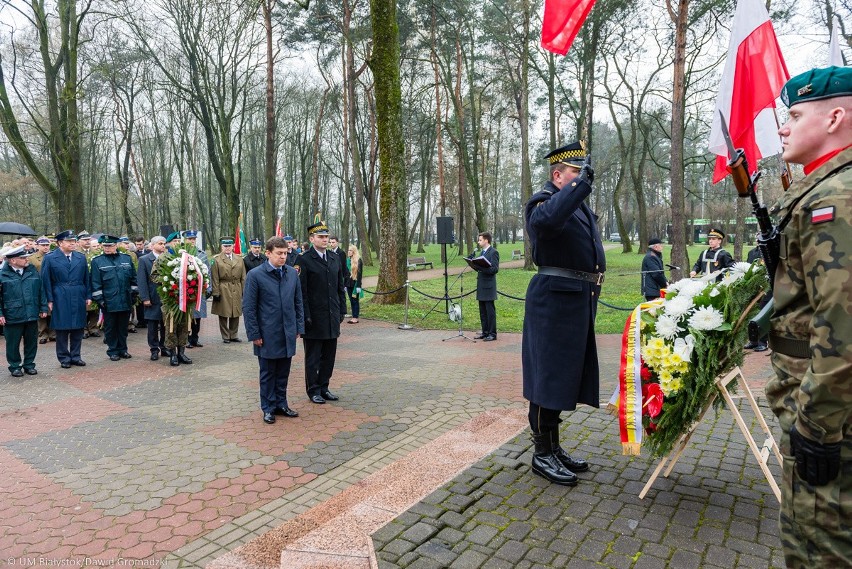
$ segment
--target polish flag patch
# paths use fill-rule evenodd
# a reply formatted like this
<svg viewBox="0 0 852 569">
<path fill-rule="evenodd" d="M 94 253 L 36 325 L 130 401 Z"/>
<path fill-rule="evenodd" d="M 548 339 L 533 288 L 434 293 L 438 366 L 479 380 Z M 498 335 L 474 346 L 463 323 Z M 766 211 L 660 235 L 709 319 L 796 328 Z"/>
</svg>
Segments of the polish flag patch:
<svg viewBox="0 0 852 569">
<path fill-rule="evenodd" d="M 835 206 L 830 206 L 812 210 L 811 215 L 811 222 L 814 224 L 822 223 L 834 220 L 835 214 Z"/>
</svg>

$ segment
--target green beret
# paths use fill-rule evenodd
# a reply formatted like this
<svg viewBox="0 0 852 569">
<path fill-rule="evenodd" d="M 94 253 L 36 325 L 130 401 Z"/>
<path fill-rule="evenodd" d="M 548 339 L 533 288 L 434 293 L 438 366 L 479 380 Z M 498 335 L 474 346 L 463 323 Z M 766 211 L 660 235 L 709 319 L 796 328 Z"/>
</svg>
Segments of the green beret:
<svg viewBox="0 0 852 569">
<path fill-rule="evenodd" d="M 781 96 L 782 100 L 788 108 L 798 103 L 852 95 L 852 67 L 843 67 L 833 66 L 831 67 L 813 69 L 792 78 L 782 87 Z"/>
<path fill-rule="evenodd" d="M 180 231 L 176 231 L 169 234 L 166 238 L 166 242 L 168 243 L 176 239 L 180 239 L 181 235 Z"/>
</svg>

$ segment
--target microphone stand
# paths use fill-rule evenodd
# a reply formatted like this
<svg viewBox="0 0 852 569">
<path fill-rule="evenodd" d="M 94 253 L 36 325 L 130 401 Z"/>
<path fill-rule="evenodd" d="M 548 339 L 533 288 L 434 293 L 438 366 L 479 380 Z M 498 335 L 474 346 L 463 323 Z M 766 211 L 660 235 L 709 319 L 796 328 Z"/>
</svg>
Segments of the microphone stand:
<svg viewBox="0 0 852 569">
<path fill-rule="evenodd" d="M 458 321 L 459 327 L 458 332 L 456 335 L 441 339 L 445 341 L 457 338 L 461 338 L 471 342 L 476 343 L 476 340 L 466 336 L 463 330 L 463 314 L 462 303 L 464 296 L 463 275 L 469 267 L 464 267 L 458 278 L 460 282 L 460 297 L 458 306 L 459 308 L 459 314 Z M 449 305 L 449 295 L 445 293 L 445 297 Z"/>
</svg>

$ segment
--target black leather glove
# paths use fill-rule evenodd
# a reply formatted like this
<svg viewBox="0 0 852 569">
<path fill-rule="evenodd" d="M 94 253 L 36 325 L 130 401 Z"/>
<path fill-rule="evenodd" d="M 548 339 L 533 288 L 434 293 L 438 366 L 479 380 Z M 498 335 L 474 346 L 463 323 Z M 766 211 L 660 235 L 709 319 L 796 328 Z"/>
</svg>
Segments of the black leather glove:
<svg viewBox="0 0 852 569">
<path fill-rule="evenodd" d="M 587 155 L 585 160 L 580 170 L 578 177 L 580 180 L 585 181 L 590 185 L 594 182 L 594 170 L 591 164 L 591 156 Z"/>
<path fill-rule="evenodd" d="M 795 458 L 796 466 L 799 476 L 811 485 L 818 486 L 826 485 L 839 476 L 840 466 L 840 457 L 841 443 L 820 443 L 806 438 L 798 432 L 794 424 L 790 432 L 791 452 Z"/>
<path fill-rule="evenodd" d="M 305 325 L 305 329 L 306 331 L 311 329 L 312 325 L 312 319 L 308 318 L 309 319 L 305 319 L 304 323 Z"/>
</svg>

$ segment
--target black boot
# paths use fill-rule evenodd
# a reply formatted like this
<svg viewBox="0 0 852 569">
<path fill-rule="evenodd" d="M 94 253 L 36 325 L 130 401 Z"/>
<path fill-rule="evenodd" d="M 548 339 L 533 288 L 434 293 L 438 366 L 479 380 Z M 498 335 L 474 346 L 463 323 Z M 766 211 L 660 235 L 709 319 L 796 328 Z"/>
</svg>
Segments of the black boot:
<svg viewBox="0 0 852 569">
<path fill-rule="evenodd" d="M 584 472 L 589 470 L 589 465 L 585 460 L 572 457 L 561 448 L 559 441 L 559 430 L 557 429 L 551 431 L 551 442 L 553 453 L 564 466 L 569 470 L 575 473 L 578 472 Z"/>
<path fill-rule="evenodd" d="M 170 365 L 173 366 L 179 366 L 180 364 L 180 360 L 178 356 L 178 352 L 177 348 L 173 348 L 175 349 L 170 350 Z"/>
<path fill-rule="evenodd" d="M 532 433 L 532 437 L 535 447 L 534 453 L 532 459 L 532 471 L 536 474 L 554 483 L 569 486 L 575 486 L 578 481 L 577 476 L 565 467 L 556 456 L 553 452 L 551 435 L 548 431 L 541 433 Z"/>
<path fill-rule="evenodd" d="M 178 354 L 178 358 L 182 364 L 193 364 L 193 360 L 186 356 L 185 351 L 185 346 L 181 346 L 177 348 Z"/>
</svg>

